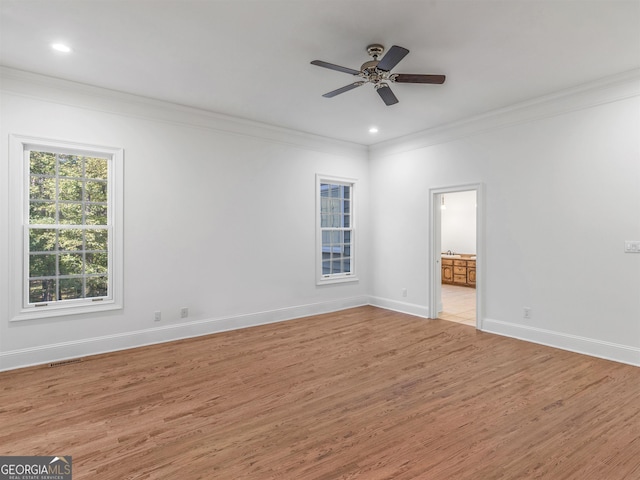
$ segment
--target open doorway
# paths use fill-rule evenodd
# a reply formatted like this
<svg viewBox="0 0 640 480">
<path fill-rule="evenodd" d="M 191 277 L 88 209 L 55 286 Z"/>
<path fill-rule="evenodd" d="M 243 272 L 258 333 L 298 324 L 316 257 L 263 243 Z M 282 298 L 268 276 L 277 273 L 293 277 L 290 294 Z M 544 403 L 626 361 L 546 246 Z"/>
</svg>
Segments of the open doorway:
<svg viewBox="0 0 640 480">
<path fill-rule="evenodd" d="M 482 324 L 482 294 L 483 236 L 483 189 L 481 184 L 475 184 L 431 189 L 430 194 L 431 208 L 430 285 L 430 318 L 439 318 L 481 328 Z"/>
<path fill-rule="evenodd" d="M 441 207 L 440 229 L 441 247 L 441 295 L 442 307 L 438 314 L 438 318 L 470 326 L 476 326 L 476 262 L 477 258 L 476 221 L 477 195 L 475 190 L 445 193 L 440 193 Z"/>
</svg>

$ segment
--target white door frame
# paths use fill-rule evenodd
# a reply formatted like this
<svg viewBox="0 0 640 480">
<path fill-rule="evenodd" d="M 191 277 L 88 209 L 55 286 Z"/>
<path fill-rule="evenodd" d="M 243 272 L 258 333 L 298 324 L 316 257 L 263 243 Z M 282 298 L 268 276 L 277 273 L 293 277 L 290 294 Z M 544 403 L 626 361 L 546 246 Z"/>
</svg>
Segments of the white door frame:
<svg viewBox="0 0 640 480">
<path fill-rule="evenodd" d="M 484 315 L 484 274 L 486 257 L 485 252 L 485 203 L 484 184 L 480 183 L 454 185 L 429 189 L 430 212 L 429 253 L 429 318 L 436 319 L 438 315 L 441 303 L 441 224 L 440 199 L 442 194 L 469 191 L 475 191 L 477 204 L 476 217 L 476 328 L 482 331 Z"/>
</svg>

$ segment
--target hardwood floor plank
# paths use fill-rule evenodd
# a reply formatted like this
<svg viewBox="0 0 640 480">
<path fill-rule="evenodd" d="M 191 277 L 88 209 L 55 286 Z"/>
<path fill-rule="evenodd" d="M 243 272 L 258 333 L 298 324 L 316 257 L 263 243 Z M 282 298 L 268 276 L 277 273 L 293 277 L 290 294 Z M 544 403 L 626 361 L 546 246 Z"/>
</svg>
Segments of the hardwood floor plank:
<svg viewBox="0 0 640 480">
<path fill-rule="evenodd" d="M 73 455 L 74 479 L 163 479 L 167 478 L 238 479 L 542 479 L 601 480 L 636 479 L 640 477 L 640 369 L 634 367 L 479 332 L 466 326 L 440 320 L 427 320 L 371 307 L 362 308 L 87 358 L 83 362 L 55 368 L 37 367 L 0 373 L 0 455 Z"/>
</svg>

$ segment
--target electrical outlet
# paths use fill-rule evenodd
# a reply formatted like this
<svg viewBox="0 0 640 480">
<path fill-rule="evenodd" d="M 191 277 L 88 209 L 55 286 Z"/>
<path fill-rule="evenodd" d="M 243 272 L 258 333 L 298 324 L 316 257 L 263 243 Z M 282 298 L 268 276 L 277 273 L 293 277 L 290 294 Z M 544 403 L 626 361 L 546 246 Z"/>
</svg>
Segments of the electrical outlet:
<svg viewBox="0 0 640 480">
<path fill-rule="evenodd" d="M 401 292 L 402 293 L 402 297 L 407 297 L 407 289 L 405 288 L 403 288 Z"/>
<path fill-rule="evenodd" d="M 182 307 L 180 310 L 180 317 L 183 318 L 187 318 L 189 313 L 189 311 L 188 307 Z"/>
<path fill-rule="evenodd" d="M 161 313 L 160 311 L 156 311 L 155 313 L 154 311 L 154 320 L 157 321 L 161 321 Z"/>
<path fill-rule="evenodd" d="M 532 309 L 529 307 L 524 307 L 523 314 L 523 318 L 526 319 L 531 319 L 532 315 Z"/>
<path fill-rule="evenodd" d="M 625 241 L 625 253 L 640 253 L 640 241 Z"/>
</svg>

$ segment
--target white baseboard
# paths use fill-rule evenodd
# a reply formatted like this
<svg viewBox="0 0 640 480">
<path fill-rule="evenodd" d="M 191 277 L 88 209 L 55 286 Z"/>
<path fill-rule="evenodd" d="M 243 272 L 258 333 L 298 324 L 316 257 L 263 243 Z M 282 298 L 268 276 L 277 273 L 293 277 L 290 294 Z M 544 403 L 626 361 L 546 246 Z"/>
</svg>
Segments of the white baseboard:
<svg viewBox="0 0 640 480">
<path fill-rule="evenodd" d="M 0 371 L 9 370 L 111 352 L 205 335 L 338 311 L 365 305 L 369 305 L 429 319 L 429 308 L 424 306 L 377 297 L 358 296 L 330 301 L 225 317 L 203 319 L 171 325 L 136 331 L 9 351 L 0 353 Z M 636 366 L 640 366 L 640 348 L 633 347 L 526 326 L 485 318 L 482 324 L 482 331 L 496 334 Z"/>
<path fill-rule="evenodd" d="M 636 366 L 640 366 L 640 348 L 617 344 L 594 339 L 561 333 L 544 329 L 521 325 L 485 318 L 482 323 L 482 330 L 486 332 L 514 338 L 565 350 Z"/>
<path fill-rule="evenodd" d="M 267 311 L 217 318 L 210 318 L 118 334 L 110 335 L 16 350 L 0 352 L 0 371 L 9 370 L 116 351 L 177 340 L 272 323 L 337 311 L 369 304 L 369 296 L 358 296 L 318 303 L 289 307 Z"/>
<path fill-rule="evenodd" d="M 424 306 L 410 303 L 402 302 L 380 297 L 375 297 L 371 296 L 369 304 L 373 306 L 383 308 L 389 310 L 405 313 L 424 318 L 429 318 L 429 308 Z"/>
</svg>

